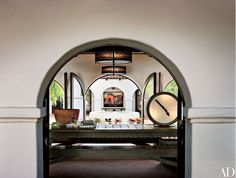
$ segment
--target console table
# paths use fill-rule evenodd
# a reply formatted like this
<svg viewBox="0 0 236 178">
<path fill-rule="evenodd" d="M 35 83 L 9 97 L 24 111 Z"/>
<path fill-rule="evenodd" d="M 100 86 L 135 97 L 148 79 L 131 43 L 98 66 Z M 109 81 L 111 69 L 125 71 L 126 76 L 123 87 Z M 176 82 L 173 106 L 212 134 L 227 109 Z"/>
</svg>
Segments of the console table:
<svg viewBox="0 0 236 178">
<path fill-rule="evenodd" d="M 72 158 L 89 159 L 104 159 L 108 158 L 117 159 L 132 159 L 136 158 L 141 159 L 157 159 L 157 160 L 161 157 L 176 157 L 177 153 L 176 148 L 176 144 L 171 146 L 167 146 L 155 145 L 155 147 L 145 145 L 145 143 L 158 143 L 164 137 L 177 137 L 177 131 L 176 127 L 153 127 L 153 125 L 143 125 L 143 129 L 124 129 L 120 130 L 114 129 L 96 129 L 92 130 L 82 129 L 58 129 L 49 131 L 50 140 L 50 144 L 55 143 L 60 143 L 60 145 L 50 147 L 50 158 L 54 158 L 59 157 L 62 159 Z M 131 148 L 122 147 L 118 149 L 108 148 L 104 149 L 98 148 L 92 149 L 92 146 L 88 149 L 78 146 L 70 146 L 76 143 L 133 143 L 139 146 Z"/>
</svg>

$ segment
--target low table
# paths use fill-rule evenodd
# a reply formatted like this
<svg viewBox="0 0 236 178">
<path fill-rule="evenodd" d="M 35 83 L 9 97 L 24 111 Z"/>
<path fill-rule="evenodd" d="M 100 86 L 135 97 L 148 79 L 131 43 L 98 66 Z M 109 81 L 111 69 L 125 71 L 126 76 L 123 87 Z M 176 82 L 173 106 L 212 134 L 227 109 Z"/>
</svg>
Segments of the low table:
<svg viewBox="0 0 236 178">
<path fill-rule="evenodd" d="M 176 127 L 153 127 L 153 125 L 142 125 L 142 128 L 138 127 L 139 129 L 133 127 L 125 129 L 111 129 L 101 128 L 92 130 L 84 129 L 57 129 L 49 131 L 50 140 L 50 144 L 55 143 L 60 143 L 60 145 L 65 145 L 64 147 L 60 146 L 50 146 L 50 157 L 52 158 L 59 157 L 63 159 L 71 158 L 96 159 L 104 159 L 107 157 L 114 159 L 123 159 L 121 158 L 130 159 L 138 158 L 141 159 L 157 159 L 157 160 L 161 157 L 176 157 L 177 152 L 175 147 L 163 148 L 146 146 L 142 147 L 137 147 L 133 149 L 126 149 L 128 148 L 120 149 L 85 149 L 81 147 L 74 147 L 70 145 L 77 143 L 133 143 L 139 145 L 145 145 L 145 143 L 158 143 L 162 137 L 177 137 L 177 131 Z"/>
<path fill-rule="evenodd" d="M 153 127 L 153 125 L 142 125 L 142 128 L 137 129 L 132 127 L 133 128 L 121 129 L 114 128 L 106 129 L 108 128 L 101 129 L 103 128 L 93 129 L 58 129 L 50 130 L 49 133 L 50 139 L 50 143 L 61 143 L 65 144 L 82 143 L 134 143 L 132 142 L 139 143 L 157 143 L 159 138 L 166 137 L 177 137 L 177 131 L 176 127 Z"/>
</svg>

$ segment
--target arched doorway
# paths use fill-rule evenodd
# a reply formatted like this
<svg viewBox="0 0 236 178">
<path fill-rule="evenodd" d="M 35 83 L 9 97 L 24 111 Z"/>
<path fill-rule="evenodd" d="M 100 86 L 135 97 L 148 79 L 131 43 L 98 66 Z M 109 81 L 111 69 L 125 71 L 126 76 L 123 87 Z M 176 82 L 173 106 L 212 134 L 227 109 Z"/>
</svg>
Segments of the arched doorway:
<svg viewBox="0 0 236 178">
<path fill-rule="evenodd" d="M 47 89 L 53 78 L 56 74 L 62 67 L 64 65 L 74 57 L 83 52 L 96 47 L 103 46 L 115 45 L 129 47 L 142 51 L 150 55 L 165 67 L 172 76 L 176 82 L 178 86 L 179 90 L 179 118 L 182 118 L 182 107 L 191 107 L 191 100 L 190 93 L 184 78 L 179 70 L 172 61 L 167 58 L 167 57 L 157 50 L 152 47 L 137 41 L 130 40 L 124 39 L 103 39 L 105 40 L 100 40 L 92 42 L 87 43 L 74 48 L 61 57 L 55 65 L 51 67 L 50 71 L 47 73 L 41 86 L 40 92 L 38 96 L 38 106 L 45 106 L 44 103 L 45 93 L 47 93 Z M 183 124 L 181 127 L 183 129 L 178 129 L 179 144 L 179 148 L 181 148 L 177 150 L 182 150 L 179 156 L 181 158 L 180 162 L 183 162 L 184 158 L 184 130 L 185 128 Z M 180 174 L 183 176 L 184 168 L 184 164 L 180 164 L 183 166 L 179 169 L 182 170 Z M 180 123 L 185 124 L 182 120 Z"/>
</svg>

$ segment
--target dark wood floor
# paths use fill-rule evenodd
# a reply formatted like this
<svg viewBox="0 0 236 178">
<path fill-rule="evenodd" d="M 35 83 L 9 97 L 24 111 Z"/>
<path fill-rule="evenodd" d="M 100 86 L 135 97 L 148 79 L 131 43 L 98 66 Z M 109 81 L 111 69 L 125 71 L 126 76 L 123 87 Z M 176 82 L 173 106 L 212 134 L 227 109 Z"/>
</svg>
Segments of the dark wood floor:
<svg viewBox="0 0 236 178">
<path fill-rule="evenodd" d="M 50 178 L 177 178 L 177 172 L 175 167 L 166 166 L 157 161 L 151 160 L 70 160 L 56 163 L 50 165 Z"/>
</svg>

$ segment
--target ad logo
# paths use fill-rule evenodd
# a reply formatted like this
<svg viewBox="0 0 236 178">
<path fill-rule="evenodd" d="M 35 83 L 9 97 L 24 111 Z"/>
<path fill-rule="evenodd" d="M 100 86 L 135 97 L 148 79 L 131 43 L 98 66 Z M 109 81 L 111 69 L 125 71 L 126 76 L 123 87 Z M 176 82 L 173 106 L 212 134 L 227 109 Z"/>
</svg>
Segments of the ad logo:
<svg viewBox="0 0 236 178">
<path fill-rule="evenodd" d="M 235 169 L 231 167 L 226 167 L 222 168 L 220 172 L 219 177 L 233 177 L 235 174 Z"/>
</svg>

